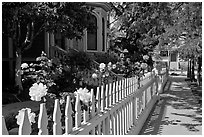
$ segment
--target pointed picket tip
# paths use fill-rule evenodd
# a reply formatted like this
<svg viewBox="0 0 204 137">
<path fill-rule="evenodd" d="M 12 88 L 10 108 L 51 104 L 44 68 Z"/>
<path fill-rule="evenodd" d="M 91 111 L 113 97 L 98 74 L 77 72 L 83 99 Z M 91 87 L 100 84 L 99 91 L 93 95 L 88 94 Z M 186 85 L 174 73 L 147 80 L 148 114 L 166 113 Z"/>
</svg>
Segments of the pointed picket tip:
<svg viewBox="0 0 204 137">
<path fill-rule="evenodd" d="M 38 135 L 48 135 L 48 128 L 47 130 L 48 120 L 47 111 L 46 110 L 45 103 L 41 103 L 40 106 L 40 111 L 38 121 L 38 126 L 39 130 Z"/>
<path fill-rule="evenodd" d="M 2 135 L 9 135 L 8 130 L 7 131 L 5 120 L 3 115 L 2 118 Z"/>
<path fill-rule="evenodd" d="M 30 135 L 31 133 L 31 124 L 29 120 L 28 114 L 28 110 L 26 109 L 24 110 L 22 111 L 24 111 L 23 114 L 22 122 L 19 127 L 19 135 Z"/>
<path fill-rule="evenodd" d="M 56 99 L 55 102 L 54 110 L 53 115 L 53 123 L 54 121 L 53 126 L 53 135 L 62 135 L 62 131 L 61 120 L 61 114 L 62 116 L 60 108 L 59 99 Z"/>
<path fill-rule="evenodd" d="M 67 99 L 65 109 L 65 134 L 67 135 L 72 132 L 73 127 L 72 114 L 72 109 L 71 100 L 70 96 L 67 96 Z"/>
</svg>

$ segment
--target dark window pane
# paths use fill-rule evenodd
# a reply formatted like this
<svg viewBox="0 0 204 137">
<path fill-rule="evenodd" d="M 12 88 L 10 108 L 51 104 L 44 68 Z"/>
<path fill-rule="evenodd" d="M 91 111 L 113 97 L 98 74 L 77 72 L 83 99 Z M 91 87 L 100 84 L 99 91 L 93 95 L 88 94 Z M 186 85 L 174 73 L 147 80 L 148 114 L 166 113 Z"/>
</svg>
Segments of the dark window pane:
<svg viewBox="0 0 204 137">
<path fill-rule="evenodd" d="M 97 19 L 93 14 L 90 19 L 91 22 L 93 26 L 96 26 L 92 28 L 87 30 L 87 50 L 97 50 L 97 26 L 96 28 L 97 24 Z"/>
</svg>

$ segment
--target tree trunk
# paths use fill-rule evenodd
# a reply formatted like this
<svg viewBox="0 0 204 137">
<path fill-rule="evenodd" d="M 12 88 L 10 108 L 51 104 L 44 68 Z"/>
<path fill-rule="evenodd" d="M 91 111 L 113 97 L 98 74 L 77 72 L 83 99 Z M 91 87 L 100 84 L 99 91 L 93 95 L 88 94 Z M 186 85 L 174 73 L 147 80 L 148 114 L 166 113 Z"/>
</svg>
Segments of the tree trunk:
<svg viewBox="0 0 204 137">
<path fill-rule="evenodd" d="M 198 57 L 198 63 L 197 76 L 197 82 L 200 87 L 202 83 L 201 82 L 201 70 L 202 62 L 202 58 L 200 57 Z"/>
<path fill-rule="evenodd" d="M 188 68 L 187 73 L 187 77 L 190 78 L 190 59 L 188 59 Z"/>
<path fill-rule="evenodd" d="M 21 48 L 18 48 L 16 51 L 16 59 L 15 74 L 15 86 L 17 86 L 19 90 L 18 89 L 18 94 L 20 94 L 23 89 L 21 78 L 21 70 L 22 56 Z"/>
<path fill-rule="evenodd" d="M 192 81 L 195 81 L 195 74 L 194 69 L 195 71 L 194 67 L 195 63 L 195 58 L 193 56 L 192 61 L 192 65 L 191 78 Z"/>
</svg>

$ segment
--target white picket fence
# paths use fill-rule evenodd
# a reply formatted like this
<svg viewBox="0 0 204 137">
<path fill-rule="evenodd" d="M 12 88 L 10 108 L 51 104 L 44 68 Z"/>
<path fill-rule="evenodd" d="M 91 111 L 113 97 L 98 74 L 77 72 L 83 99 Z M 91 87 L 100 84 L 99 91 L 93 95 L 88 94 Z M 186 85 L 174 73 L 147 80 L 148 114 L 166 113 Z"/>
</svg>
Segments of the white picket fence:
<svg viewBox="0 0 204 137">
<path fill-rule="evenodd" d="M 166 72 L 162 72 L 158 77 L 152 71 L 138 81 L 138 77 L 126 78 L 122 79 L 108 84 L 97 87 L 97 93 L 95 98 L 94 93 L 91 89 L 91 105 L 87 111 L 81 111 L 81 107 L 79 99 L 79 96 L 76 97 L 75 108 L 76 113 L 73 121 L 72 112 L 73 114 L 71 102 L 69 95 L 67 99 L 65 110 L 65 117 L 62 117 L 59 101 L 58 99 L 55 100 L 55 104 L 53 114 L 53 135 L 85 135 L 89 134 L 98 135 L 105 135 L 110 134 L 115 135 L 138 134 L 141 129 L 151 110 L 158 99 L 158 93 L 163 91 L 158 91 L 158 85 L 164 85 L 168 76 Z M 48 120 L 47 111 L 44 102 L 40 106 L 40 111 L 38 121 L 38 126 L 39 130 L 38 135 L 48 135 Z M 29 122 L 27 113 L 25 110 L 23 121 L 19 128 L 18 134 L 21 135 L 27 134 L 31 134 L 31 130 L 32 131 L 30 122 Z M 4 119 L 2 116 L 2 134 L 7 134 L 9 133 L 6 128 Z M 65 118 L 65 133 L 62 132 L 62 125 L 61 120 Z"/>
</svg>

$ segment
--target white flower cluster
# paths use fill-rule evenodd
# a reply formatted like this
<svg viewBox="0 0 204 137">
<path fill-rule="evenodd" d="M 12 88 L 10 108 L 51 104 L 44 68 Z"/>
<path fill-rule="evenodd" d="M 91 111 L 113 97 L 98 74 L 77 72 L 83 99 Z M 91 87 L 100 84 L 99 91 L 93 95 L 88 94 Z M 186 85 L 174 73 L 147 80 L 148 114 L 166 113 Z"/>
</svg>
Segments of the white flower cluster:
<svg viewBox="0 0 204 137">
<path fill-rule="evenodd" d="M 22 63 L 24 64 L 21 64 L 21 68 L 24 69 L 28 68 L 30 66 L 26 63 Z"/>
<path fill-rule="evenodd" d="M 102 63 L 99 65 L 99 68 L 102 73 L 105 69 L 106 65 L 107 64 Z"/>
<path fill-rule="evenodd" d="M 39 83 L 34 83 L 33 86 L 28 90 L 30 91 L 29 94 L 31 96 L 31 100 L 36 101 L 41 101 L 41 98 L 47 94 L 47 90 L 48 90 L 46 85 L 44 85 L 41 83 L 37 84 Z"/>
<path fill-rule="evenodd" d="M 146 69 L 148 65 L 145 63 L 141 63 L 141 67 L 142 69 Z"/>
<path fill-rule="evenodd" d="M 18 111 L 18 116 L 17 114 L 15 118 L 17 119 L 17 124 L 20 125 L 22 124 L 23 120 L 23 115 L 26 109 L 28 114 L 30 124 L 35 123 L 35 115 L 36 117 L 35 113 L 32 112 L 31 114 L 31 109 L 29 108 L 24 108 Z"/>
<path fill-rule="evenodd" d="M 148 55 L 144 55 L 143 58 L 144 60 L 148 60 L 149 58 L 149 56 Z"/>
<path fill-rule="evenodd" d="M 81 101 L 85 103 L 88 103 L 91 99 L 91 94 L 88 89 L 84 88 L 80 88 L 75 92 L 74 92 L 76 96 L 78 94 Z"/>
</svg>

